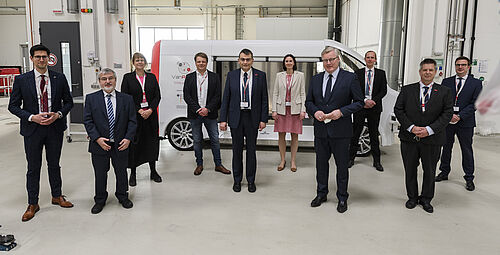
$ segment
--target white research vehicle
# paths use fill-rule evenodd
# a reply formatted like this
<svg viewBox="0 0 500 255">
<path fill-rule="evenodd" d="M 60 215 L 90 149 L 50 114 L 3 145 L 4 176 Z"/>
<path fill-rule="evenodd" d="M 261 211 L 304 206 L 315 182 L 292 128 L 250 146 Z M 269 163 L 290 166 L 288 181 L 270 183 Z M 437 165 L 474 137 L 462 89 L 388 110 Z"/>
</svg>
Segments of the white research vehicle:
<svg viewBox="0 0 500 255">
<path fill-rule="evenodd" d="M 228 71 L 239 68 L 238 59 L 240 50 L 247 48 L 254 53 L 254 62 L 253 67 L 266 72 L 269 98 L 269 117 L 271 113 L 272 95 L 276 74 L 282 71 L 282 59 L 287 54 L 292 54 L 296 57 L 297 65 L 297 70 L 304 73 L 306 82 L 306 94 L 309 86 L 309 81 L 312 76 L 323 71 L 320 53 L 327 46 L 332 46 L 340 51 L 341 68 L 352 72 L 365 66 L 363 56 L 344 45 L 332 40 L 209 40 L 189 41 L 163 40 L 157 42 L 153 48 L 152 63 L 152 72 L 158 77 L 162 99 L 159 106 L 159 135 L 168 138 L 171 145 L 178 150 L 192 150 L 193 142 L 190 124 L 187 118 L 187 106 L 183 99 L 183 88 L 185 77 L 188 73 L 195 71 L 194 55 L 199 52 L 205 52 L 209 58 L 207 69 L 217 73 L 220 78 L 223 92 Z M 388 92 L 383 101 L 383 110 L 380 121 L 379 130 L 382 146 L 391 145 L 394 141 L 394 131 L 398 129 L 392 126 L 396 123 L 391 116 L 398 92 L 388 87 Z M 258 132 L 258 144 L 265 145 L 277 145 L 278 133 L 274 131 L 274 120 L 270 117 L 266 128 Z M 299 138 L 299 145 L 304 146 L 312 146 L 314 141 L 313 124 L 313 119 L 306 117 L 303 121 L 303 131 Z M 370 148 L 369 138 L 366 126 L 360 138 L 360 148 L 358 155 L 368 155 Z M 222 143 L 231 140 L 230 130 L 220 131 L 219 136 Z M 206 130 L 203 129 L 204 137 L 208 138 Z M 286 139 L 290 139 L 289 134 Z"/>
</svg>

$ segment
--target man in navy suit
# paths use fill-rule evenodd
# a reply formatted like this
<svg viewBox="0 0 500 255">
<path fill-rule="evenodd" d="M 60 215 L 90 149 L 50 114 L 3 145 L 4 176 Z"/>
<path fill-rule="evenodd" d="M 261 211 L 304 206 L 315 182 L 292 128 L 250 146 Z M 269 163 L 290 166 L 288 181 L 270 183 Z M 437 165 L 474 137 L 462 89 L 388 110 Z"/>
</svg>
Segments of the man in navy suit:
<svg viewBox="0 0 500 255">
<path fill-rule="evenodd" d="M 314 117 L 314 144 L 316 155 L 316 165 L 317 195 L 311 202 L 311 207 L 317 207 L 327 200 L 329 171 L 329 159 L 333 153 L 337 168 L 336 179 L 338 188 L 336 193 L 338 200 L 337 212 L 342 213 L 347 210 L 348 189 L 348 174 L 349 148 L 350 142 L 353 132 L 351 114 L 360 110 L 364 105 L 362 92 L 355 74 L 341 69 L 339 66 L 340 61 L 339 56 L 339 51 L 332 47 L 328 46 L 322 51 L 321 55 L 325 71 L 313 76 L 311 80 L 306 100 L 306 108 L 309 115 Z"/>
<path fill-rule="evenodd" d="M 234 183 L 233 186 L 233 191 L 240 192 L 243 173 L 243 146 L 246 137 L 246 178 L 248 182 L 248 191 L 252 193 L 256 191 L 255 179 L 256 171 L 256 145 L 258 130 L 264 129 L 268 120 L 268 96 L 266 74 L 263 72 L 252 67 L 253 61 L 253 53 L 248 49 L 244 49 L 240 52 L 238 61 L 241 68 L 228 72 L 220 114 L 220 129 L 223 131 L 227 130 L 228 123 L 231 131 L 233 154 L 232 163 Z"/>
<path fill-rule="evenodd" d="M 8 108 L 10 112 L 20 118 L 20 133 L 24 138 L 24 144 L 28 167 L 27 176 L 28 208 L 22 217 L 22 221 L 27 221 L 33 218 L 35 214 L 40 208 L 38 204 L 39 194 L 39 186 L 43 147 L 45 147 L 48 168 L 49 182 L 51 187 L 52 203 L 66 208 L 73 207 L 72 203 L 66 200 L 61 191 L 62 183 L 60 165 L 59 165 L 62 148 L 64 132 L 66 128 L 66 116 L 73 107 L 73 101 L 65 74 L 49 71 L 47 67 L 50 50 L 42 45 L 35 45 L 30 50 L 30 58 L 34 65 L 34 70 L 16 77 Z"/>
<path fill-rule="evenodd" d="M 91 155 L 95 176 L 95 194 L 94 198 L 95 204 L 91 210 L 92 214 L 100 213 L 105 205 L 108 194 L 106 190 L 107 182 L 107 173 L 110 167 L 110 159 L 113 166 L 116 178 L 116 190 L 115 194 L 122 206 L 127 209 L 132 208 L 133 204 L 128 197 L 127 166 L 130 141 L 134 138 L 137 125 L 135 107 L 132 97 L 130 95 L 116 91 L 116 74 L 112 69 L 104 68 L 98 73 L 98 79 L 102 90 L 87 95 L 85 100 L 84 117 L 84 122 L 85 128 L 90 139 L 89 144 L 89 151 Z"/>
<path fill-rule="evenodd" d="M 202 52 L 198 52 L 194 58 L 197 70 L 187 75 L 184 83 L 183 92 L 183 98 L 187 105 L 187 116 L 191 125 L 194 144 L 194 149 L 197 166 L 194 171 L 194 175 L 200 175 L 203 170 L 203 157 L 202 144 L 203 140 L 202 123 L 205 127 L 210 139 L 213 158 L 215 165 L 215 171 L 225 174 L 232 173 L 222 165 L 220 153 L 219 134 L 217 124 L 218 111 L 221 105 L 221 84 L 218 75 L 212 72 L 207 70 L 208 56 Z"/>
<path fill-rule="evenodd" d="M 405 173 L 405 182 L 408 199 L 405 204 L 406 208 L 411 209 L 415 208 L 419 203 L 423 208 L 428 213 L 433 213 L 433 207 L 430 203 L 434 196 L 435 186 L 434 182 L 436 165 L 439 158 L 441 147 L 445 142 L 445 129 L 451 119 L 453 110 L 453 104 L 451 91 L 446 87 L 433 82 L 436 72 L 436 62 L 432 59 L 424 59 L 420 64 L 419 74 L 421 78 L 419 82 L 402 87 L 394 107 L 394 112 L 398 120 L 401 125 L 399 133 L 399 137 L 401 142 L 401 152 Z M 423 173 L 423 177 L 421 194 L 419 194 L 417 175 L 417 169 L 421 162 Z"/>
<path fill-rule="evenodd" d="M 470 60 L 464 56 L 460 56 L 455 61 L 456 75 L 448 78 L 444 79 L 442 85 L 451 89 L 454 100 L 454 113 L 449 125 L 446 128 L 446 142 L 442 149 L 440 169 L 441 171 L 435 179 L 436 183 L 447 179 L 451 169 L 450 163 L 455 134 L 458 138 L 462 154 L 462 166 L 465 174 L 464 178 L 466 181 L 466 189 L 470 191 L 474 191 L 475 187 L 473 180 L 474 178 L 474 160 L 472 147 L 474 131 L 476 125 L 475 116 L 475 103 L 482 88 L 482 82 L 468 73 L 470 69 Z"/>
</svg>

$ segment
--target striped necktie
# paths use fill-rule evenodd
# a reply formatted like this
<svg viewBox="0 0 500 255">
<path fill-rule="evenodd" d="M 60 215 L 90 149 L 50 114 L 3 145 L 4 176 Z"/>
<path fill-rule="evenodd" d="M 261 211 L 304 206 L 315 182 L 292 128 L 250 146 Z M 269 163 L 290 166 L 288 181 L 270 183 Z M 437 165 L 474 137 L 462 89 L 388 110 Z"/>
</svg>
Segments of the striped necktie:
<svg viewBox="0 0 500 255">
<path fill-rule="evenodd" d="M 106 95 L 107 99 L 107 112 L 109 124 L 109 138 L 112 143 L 114 140 L 114 132 L 115 120 L 114 116 L 113 105 L 111 99 L 112 94 L 108 94 Z"/>
</svg>

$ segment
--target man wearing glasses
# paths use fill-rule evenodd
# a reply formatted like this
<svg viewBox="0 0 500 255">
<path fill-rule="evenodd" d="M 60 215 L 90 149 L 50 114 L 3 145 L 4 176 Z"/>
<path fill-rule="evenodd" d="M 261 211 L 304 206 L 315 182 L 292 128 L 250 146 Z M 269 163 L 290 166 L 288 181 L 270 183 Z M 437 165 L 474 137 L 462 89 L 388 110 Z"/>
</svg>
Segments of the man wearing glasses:
<svg viewBox="0 0 500 255">
<path fill-rule="evenodd" d="M 348 189 L 348 176 L 349 148 L 350 141 L 353 133 L 351 114 L 360 110 L 364 105 L 362 92 L 355 74 L 341 69 L 340 66 L 339 51 L 332 47 L 328 46 L 322 51 L 321 55 L 325 71 L 316 75 L 311 78 L 309 89 L 305 103 L 307 111 L 310 116 L 314 116 L 314 145 L 316 153 L 316 167 L 317 195 L 311 202 L 311 207 L 317 207 L 327 200 L 329 171 L 329 159 L 333 153 L 337 169 L 336 177 L 337 183 L 337 190 L 336 194 L 338 199 L 337 212 L 344 213 L 347 209 Z"/>
<path fill-rule="evenodd" d="M 436 72 L 436 62 L 432 59 L 424 59 L 420 64 L 420 68 L 419 73 L 421 78 L 419 82 L 402 87 L 395 104 L 394 108 L 394 112 L 401 126 L 399 133 L 399 137 L 401 142 L 401 151 L 402 159 L 405 171 L 405 182 L 408 199 L 405 205 L 407 209 L 414 209 L 419 203 L 427 213 L 433 213 L 433 207 L 430 203 L 434 195 L 435 185 L 434 179 L 436 166 L 439 159 L 441 147 L 446 141 L 445 128 L 452 117 L 453 111 L 453 103 L 452 94 L 449 88 L 433 82 Z M 421 160 L 423 175 L 422 188 L 420 196 L 418 191 L 417 170 Z"/>
<path fill-rule="evenodd" d="M 84 115 L 84 122 L 85 128 L 90 139 L 89 144 L 89 150 L 95 175 L 95 194 L 94 198 L 95 204 L 91 210 L 91 214 L 98 214 L 104 209 L 108 194 L 106 189 L 107 183 L 107 174 L 110 168 L 110 159 L 113 166 L 116 178 L 116 189 L 115 194 L 119 202 L 124 208 L 128 209 L 133 207 L 133 203 L 129 200 L 128 195 L 127 167 L 128 161 L 129 145 L 135 135 L 137 126 L 135 105 L 131 96 L 127 94 L 116 91 L 116 74 L 112 69 L 104 68 L 98 73 L 98 78 L 101 90 L 87 95 L 85 100 Z"/>
<path fill-rule="evenodd" d="M 226 132 L 228 124 L 231 131 L 233 156 L 232 163 L 234 184 L 233 185 L 233 192 L 241 192 L 241 183 L 243 175 L 243 152 L 244 140 L 246 140 L 246 177 L 248 184 L 248 191 L 252 193 L 256 191 L 255 179 L 256 171 L 256 144 L 258 132 L 266 127 L 269 113 L 267 82 L 265 73 L 252 67 L 253 61 L 253 53 L 248 49 L 244 49 L 240 51 L 238 62 L 241 68 L 236 70 L 230 71 L 227 76 L 220 113 L 220 129 Z"/>
<path fill-rule="evenodd" d="M 27 165 L 26 185 L 28 194 L 28 208 L 22 217 L 22 221 L 30 221 L 41 208 L 38 204 L 39 196 L 39 187 L 43 148 L 45 147 L 49 180 L 52 197 L 52 204 L 67 208 L 73 207 L 72 203 L 66 200 L 61 190 L 62 185 L 61 170 L 59 165 L 63 141 L 64 131 L 67 127 L 66 122 L 66 116 L 73 107 L 73 101 L 68 83 L 64 74 L 48 70 L 47 66 L 50 50 L 42 45 L 35 45 L 30 50 L 30 58 L 34 66 L 34 70 L 16 77 L 8 108 L 10 112 L 20 118 L 20 133 L 24 138 L 24 143 Z"/>
<path fill-rule="evenodd" d="M 472 146 L 474 131 L 476 125 L 475 118 L 475 103 L 482 88 L 482 82 L 478 79 L 474 78 L 472 74 L 469 74 L 470 66 L 470 60 L 464 56 L 460 56 L 455 61 L 455 65 L 456 75 L 443 80 L 443 85 L 451 89 L 454 101 L 453 107 L 454 113 L 449 125 L 446 128 L 446 142 L 442 149 L 440 169 L 441 171 L 435 179 L 436 182 L 447 180 L 451 169 L 450 163 L 455 134 L 458 138 L 462 154 L 462 166 L 465 174 L 466 186 L 467 191 L 472 191 L 476 188 L 473 181 L 474 177 L 474 162 Z"/>
</svg>

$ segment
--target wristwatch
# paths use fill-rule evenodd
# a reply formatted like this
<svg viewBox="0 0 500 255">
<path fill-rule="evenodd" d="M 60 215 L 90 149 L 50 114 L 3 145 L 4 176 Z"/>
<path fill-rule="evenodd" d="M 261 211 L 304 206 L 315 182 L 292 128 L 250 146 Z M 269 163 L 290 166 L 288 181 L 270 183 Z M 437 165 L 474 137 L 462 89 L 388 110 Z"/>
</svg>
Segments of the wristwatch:
<svg viewBox="0 0 500 255">
<path fill-rule="evenodd" d="M 56 112 L 59 114 L 59 117 L 57 118 L 62 119 L 63 117 L 63 115 L 61 111 Z"/>
</svg>

